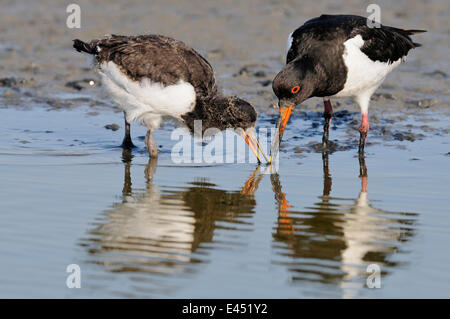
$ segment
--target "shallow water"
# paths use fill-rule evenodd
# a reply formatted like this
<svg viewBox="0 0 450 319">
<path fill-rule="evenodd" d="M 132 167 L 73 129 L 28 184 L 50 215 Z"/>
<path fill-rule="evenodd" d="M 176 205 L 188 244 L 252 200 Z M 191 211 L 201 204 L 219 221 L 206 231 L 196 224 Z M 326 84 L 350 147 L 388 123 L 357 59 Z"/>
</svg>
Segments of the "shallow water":
<svg viewBox="0 0 450 319">
<path fill-rule="evenodd" d="M 352 100 L 341 99 L 333 103 L 335 110 L 330 133 L 331 145 L 328 156 L 321 153 L 322 101 L 314 97 L 297 106 L 286 130 L 280 152 L 278 174 L 255 164 L 174 164 L 169 156 L 175 141 L 169 140 L 174 123 L 168 123 L 155 133 L 161 151 L 157 161 L 149 161 L 143 145 L 144 128 L 132 124 L 132 137 L 138 148 L 126 153 L 119 146 L 123 136 L 122 114 L 101 87 L 96 74 L 88 68 L 85 57 L 72 49 L 72 38 L 93 39 L 109 33 L 128 34 L 158 33 L 178 38 L 200 51 L 213 65 L 219 85 L 226 94 L 241 96 L 257 108 L 259 128 L 274 127 L 277 101 L 269 85 L 284 63 L 286 36 L 306 20 L 324 13 L 365 15 L 368 2 L 354 1 L 278 1 L 266 0 L 244 1 L 226 0 L 218 2 L 165 0 L 122 2 L 80 0 L 82 28 L 66 28 L 66 4 L 45 0 L 37 1 L 9 1 L 2 6 L 0 60 L 0 297 L 160 297 L 165 298 L 230 297 L 335 297 L 339 298 L 450 297 L 450 279 L 449 158 L 450 75 L 448 26 L 450 3 L 442 0 L 380 1 L 382 24 L 429 31 L 413 38 L 424 46 L 410 52 L 407 61 L 390 74 L 372 98 L 369 115 L 371 128 L 364 162 L 356 158 L 360 112 Z M 69 289 L 66 285 L 68 264 L 81 266 L 81 289 Z M 369 264 L 381 267 L 381 289 L 369 289 L 366 285 Z M 119 122 L 119 131 L 106 130 L 103 126 Z"/>
<path fill-rule="evenodd" d="M 254 164 L 227 164 L 203 166 L 178 166 L 171 163 L 169 129 L 159 131 L 156 138 L 164 147 L 157 161 L 148 159 L 141 139 L 134 138 L 139 147 L 129 154 L 116 146 L 121 139 L 122 129 L 115 132 L 102 128 L 122 115 L 104 110 L 101 117 L 88 115 L 89 109 L 78 109 L 61 111 L 3 109 L 0 123 L 5 132 L 0 138 L 0 225 L 1 283 L 0 296 L 7 297 L 344 297 L 447 297 L 450 286 L 448 243 L 450 239 L 448 212 L 448 138 L 435 135 L 413 142 L 405 141 L 368 145 L 366 161 L 360 167 L 355 148 L 331 153 L 328 157 L 316 152 L 281 151 L 279 174 L 270 174 L 264 166 L 259 168 Z M 286 132 L 286 145 L 307 149 L 311 143 L 320 142 L 320 128 L 308 138 L 295 139 L 295 129 L 312 126 L 306 114 L 295 114 L 289 126 L 293 128 Z M 65 284 L 68 264 L 79 264 L 82 274 L 81 289 L 68 289 Z M 368 264 L 377 264 L 381 269 L 381 289 L 369 289 L 366 285 Z M 341 134 L 345 135 L 345 125 L 338 126 L 331 133 L 337 143 Z M 145 130 L 135 127 L 132 135 L 141 136 Z M 261 116 L 260 126 L 266 125 L 271 117 Z"/>
</svg>

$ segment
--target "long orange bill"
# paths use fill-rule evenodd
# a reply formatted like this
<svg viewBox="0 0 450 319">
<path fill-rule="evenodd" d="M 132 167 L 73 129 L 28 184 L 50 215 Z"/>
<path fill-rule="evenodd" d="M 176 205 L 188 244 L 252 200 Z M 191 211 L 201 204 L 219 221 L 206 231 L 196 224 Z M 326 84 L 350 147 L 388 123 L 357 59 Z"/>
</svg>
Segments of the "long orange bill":
<svg viewBox="0 0 450 319">
<path fill-rule="evenodd" d="M 292 104 L 289 106 L 280 108 L 280 115 L 277 122 L 275 135 L 272 141 L 270 154 L 268 163 L 269 162 L 270 163 L 275 160 L 279 150 L 279 145 L 280 145 L 285 128 L 291 115 L 292 109 L 294 105 Z"/>
<path fill-rule="evenodd" d="M 265 154 L 253 130 L 247 130 L 243 132 L 243 136 L 245 141 L 253 152 L 257 158 L 259 163 L 261 163 L 262 162 L 260 157 L 259 154 L 260 151 L 263 156 L 265 161 L 268 162 L 267 156 Z"/>
</svg>

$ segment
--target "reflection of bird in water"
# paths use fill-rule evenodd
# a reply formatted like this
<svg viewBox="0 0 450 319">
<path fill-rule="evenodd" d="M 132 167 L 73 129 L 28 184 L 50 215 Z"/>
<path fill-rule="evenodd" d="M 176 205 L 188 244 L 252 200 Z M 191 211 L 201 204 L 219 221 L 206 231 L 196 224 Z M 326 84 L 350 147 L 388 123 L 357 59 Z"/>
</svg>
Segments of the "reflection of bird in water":
<svg viewBox="0 0 450 319">
<path fill-rule="evenodd" d="M 364 158 L 360 158 L 361 191 L 358 197 L 353 200 L 341 198 L 334 198 L 330 196 L 332 181 L 329 171 L 328 158 L 328 153 L 324 152 L 323 157 L 324 185 L 321 201 L 304 211 L 294 211 L 289 205 L 285 195 L 282 191 L 278 175 L 273 174 L 271 179 L 279 209 L 278 224 L 274 239 L 285 244 L 279 254 L 283 256 L 289 256 L 290 261 L 285 261 L 293 275 L 293 281 L 309 281 L 330 284 L 338 284 L 343 290 L 343 297 L 357 297 L 357 290 L 365 286 L 367 275 L 366 266 L 373 263 L 380 265 L 383 274 L 389 272 L 387 268 L 396 266 L 395 262 L 390 261 L 391 255 L 395 253 L 401 248 L 401 244 L 406 241 L 413 235 L 411 225 L 414 221 L 416 214 L 388 212 L 372 207 L 369 202 L 367 194 L 367 170 Z"/>
<path fill-rule="evenodd" d="M 146 187 L 144 191 L 133 190 L 130 173 L 131 162 L 129 157 L 124 156 L 124 167 L 125 175 L 121 202 L 113 204 L 112 208 L 105 211 L 102 217 L 97 220 L 97 227 L 90 232 L 90 237 L 85 241 L 91 257 L 95 259 L 95 263 L 105 265 L 110 271 L 127 272 L 143 272 L 163 274 L 188 273 L 193 270 L 192 264 L 206 261 L 205 247 L 201 247 L 202 243 L 212 242 L 215 229 L 225 227 L 228 231 L 249 224 L 256 204 L 251 187 L 233 191 L 226 191 L 217 188 L 206 180 L 196 180 L 186 187 L 166 189 L 154 184 L 153 180 L 156 169 L 157 160 L 152 158 L 145 169 Z M 258 183 L 254 172 L 245 185 L 254 185 Z M 199 254 L 197 249 L 203 249 Z M 124 150 L 124 154 L 131 151 Z"/>
</svg>

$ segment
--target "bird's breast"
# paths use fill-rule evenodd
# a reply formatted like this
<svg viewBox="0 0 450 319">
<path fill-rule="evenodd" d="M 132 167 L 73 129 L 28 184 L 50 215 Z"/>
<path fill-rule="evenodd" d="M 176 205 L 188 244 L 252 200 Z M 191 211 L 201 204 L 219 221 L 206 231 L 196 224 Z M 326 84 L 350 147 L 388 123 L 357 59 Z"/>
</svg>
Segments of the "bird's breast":
<svg viewBox="0 0 450 319">
<path fill-rule="evenodd" d="M 195 89 L 191 84 L 180 79 L 177 83 L 170 85 L 165 85 L 162 83 L 156 82 L 149 78 L 145 77 L 138 81 L 132 79 L 122 72 L 114 62 L 111 61 L 100 64 L 99 69 L 105 88 L 110 92 L 114 99 L 126 112 L 130 111 L 140 113 L 151 113 L 161 115 L 166 115 L 179 118 L 180 116 L 193 110 L 195 106 L 196 96 Z"/>
</svg>

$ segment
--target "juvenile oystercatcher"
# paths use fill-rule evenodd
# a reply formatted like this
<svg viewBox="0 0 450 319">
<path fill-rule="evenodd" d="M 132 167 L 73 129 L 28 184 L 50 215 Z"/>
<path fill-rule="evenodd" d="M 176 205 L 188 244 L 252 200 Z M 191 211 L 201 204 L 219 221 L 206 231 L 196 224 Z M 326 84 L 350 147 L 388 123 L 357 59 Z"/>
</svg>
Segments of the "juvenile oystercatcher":
<svg viewBox="0 0 450 319">
<path fill-rule="evenodd" d="M 103 84 L 124 112 L 125 122 L 125 135 L 122 145 L 127 148 L 133 147 L 130 132 L 130 122 L 135 121 L 145 125 L 148 130 L 145 141 L 150 156 L 157 156 L 157 145 L 151 132 L 158 127 L 163 116 L 170 116 L 179 120 L 186 125 L 190 132 L 194 133 L 194 121 L 202 120 L 202 133 L 209 128 L 216 128 L 222 130 L 229 128 L 235 129 L 245 140 L 259 160 L 258 149 L 265 156 L 257 139 L 254 127 L 257 119 L 257 113 L 251 104 L 235 96 L 224 96 L 217 88 L 212 67 L 207 60 L 190 47 L 180 41 L 160 35 L 150 35 L 128 36 L 113 35 L 100 39 L 93 40 L 88 43 L 75 39 L 73 45 L 75 49 L 95 56 L 94 65 L 101 76 Z"/>
<path fill-rule="evenodd" d="M 421 30 L 407 30 L 381 25 L 377 27 L 370 27 L 367 18 L 353 15 L 323 15 L 308 21 L 289 35 L 287 45 L 287 53 L 286 64 L 273 80 L 273 89 L 279 100 L 280 114 L 277 125 L 277 133 L 278 137 L 274 138 L 271 149 L 271 154 L 276 154 L 281 139 L 293 107 L 311 97 L 323 97 L 325 122 L 324 126 L 323 143 L 325 148 L 328 140 L 328 133 L 333 111 L 329 97 L 353 97 L 360 107 L 362 115 L 362 122 L 359 128 L 360 133 L 359 154 L 363 154 L 366 138 L 369 130 L 368 109 L 371 96 L 380 85 L 388 74 L 404 60 L 410 49 L 421 46 L 411 40 L 410 35 L 427 31 Z"/>
</svg>

